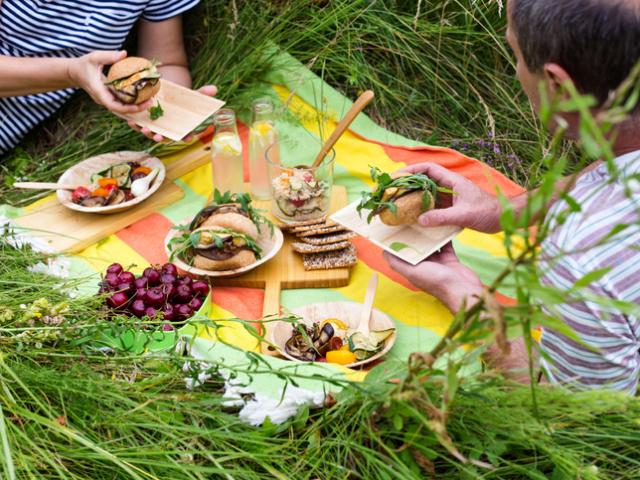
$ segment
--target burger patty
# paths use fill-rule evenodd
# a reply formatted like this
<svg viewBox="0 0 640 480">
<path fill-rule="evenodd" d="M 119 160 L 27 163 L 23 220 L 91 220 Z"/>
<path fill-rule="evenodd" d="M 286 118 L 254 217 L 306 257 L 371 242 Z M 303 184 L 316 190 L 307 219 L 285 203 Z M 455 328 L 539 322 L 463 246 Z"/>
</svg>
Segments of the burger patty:
<svg viewBox="0 0 640 480">
<path fill-rule="evenodd" d="M 211 260 L 226 260 L 234 256 L 239 252 L 243 250 L 252 250 L 246 246 L 231 248 L 226 248 L 225 244 L 225 248 L 221 249 L 214 246 L 205 249 L 201 248 L 195 249 L 195 253 Z"/>
<path fill-rule="evenodd" d="M 158 79 L 141 79 L 130 85 L 120 88 L 112 88 L 116 96 L 117 97 L 127 103 L 127 100 L 133 100 L 137 99 L 138 92 L 143 89 L 148 85 L 155 85 L 158 81 Z"/>
</svg>

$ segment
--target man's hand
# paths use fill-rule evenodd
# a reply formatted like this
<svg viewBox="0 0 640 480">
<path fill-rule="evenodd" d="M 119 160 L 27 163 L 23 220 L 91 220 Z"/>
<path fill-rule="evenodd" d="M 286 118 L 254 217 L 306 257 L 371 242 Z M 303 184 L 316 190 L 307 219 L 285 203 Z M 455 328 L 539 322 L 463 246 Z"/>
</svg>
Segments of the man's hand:
<svg viewBox="0 0 640 480">
<path fill-rule="evenodd" d="M 162 135 L 152 132 L 149 128 L 145 127 L 141 127 L 137 125 L 133 120 L 129 120 L 128 125 L 133 129 L 141 133 L 150 139 L 156 142 L 162 142 L 166 140 Z M 206 85 L 196 90 L 205 95 L 213 97 L 217 94 L 217 87 L 213 85 Z M 182 139 L 183 142 L 190 142 L 193 138 L 194 135 L 191 134 Z M 153 99 L 149 100 L 154 104 L 153 103 Z"/>
<path fill-rule="evenodd" d="M 104 83 L 106 78 L 102 72 L 103 66 L 113 64 L 127 56 L 126 51 L 95 51 L 78 58 L 72 59 L 69 64 L 68 69 L 68 76 L 73 86 L 83 88 L 96 103 L 103 106 L 113 112 L 123 114 L 137 113 L 148 108 L 152 105 L 151 100 L 138 105 L 128 105 L 121 102 L 115 97 Z"/>
<path fill-rule="evenodd" d="M 428 211 L 420 216 L 419 223 L 425 227 L 431 227 L 452 225 L 488 233 L 494 233 L 501 230 L 499 220 L 501 212 L 501 206 L 498 200 L 485 192 L 472 182 L 464 177 L 436 164 L 427 162 L 406 167 L 402 171 L 413 173 L 424 173 L 435 181 L 438 185 L 453 190 L 453 194 L 439 194 L 437 203 L 440 207 Z"/>
<path fill-rule="evenodd" d="M 447 243 L 439 252 L 432 255 L 424 261 L 414 266 L 386 252 L 384 253 L 385 257 L 391 268 L 409 280 L 416 287 L 438 298 L 452 313 L 456 313 L 462 307 L 475 303 L 474 296 L 479 296 L 483 289 L 480 279 L 473 271 L 462 264 L 457 257 L 451 243 Z"/>
</svg>

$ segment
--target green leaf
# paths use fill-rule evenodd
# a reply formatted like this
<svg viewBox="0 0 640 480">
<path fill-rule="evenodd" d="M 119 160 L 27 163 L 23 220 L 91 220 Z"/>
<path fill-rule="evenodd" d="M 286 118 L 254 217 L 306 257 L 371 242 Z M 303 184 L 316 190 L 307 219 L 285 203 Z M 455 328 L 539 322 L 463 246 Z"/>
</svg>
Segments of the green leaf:
<svg viewBox="0 0 640 480">
<path fill-rule="evenodd" d="M 396 241 L 390 244 L 389 248 L 396 252 L 409 248 L 411 248 L 408 244 L 401 242 Z"/>
<path fill-rule="evenodd" d="M 573 289 L 576 289 L 586 287 L 599 280 L 605 276 L 611 269 L 611 267 L 604 268 L 598 269 L 588 273 L 574 283 Z"/>
</svg>

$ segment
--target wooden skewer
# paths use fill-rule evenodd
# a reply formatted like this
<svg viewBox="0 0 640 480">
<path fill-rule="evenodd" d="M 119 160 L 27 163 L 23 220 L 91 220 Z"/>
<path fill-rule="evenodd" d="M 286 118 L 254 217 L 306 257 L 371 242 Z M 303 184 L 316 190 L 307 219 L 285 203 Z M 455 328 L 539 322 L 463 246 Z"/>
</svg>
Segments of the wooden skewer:
<svg viewBox="0 0 640 480">
<path fill-rule="evenodd" d="M 15 182 L 13 185 L 14 188 L 29 189 L 52 190 L 75 190 L 79 185 L 64 184 L 60 184 L 51 182 Z"/>
<path fill-rule="evenodd" d="M 344 132 L 350 125 L 356 117 L 374 97 L 374 92 L 371 90 L 367 90 L 360 95 L 356 101 L 348 111 L 342 120 L 338 124 L 336 128 L 320 150 L 311 168 L 315 168 L 319 166 L 327 154 Z"/>
</svg>

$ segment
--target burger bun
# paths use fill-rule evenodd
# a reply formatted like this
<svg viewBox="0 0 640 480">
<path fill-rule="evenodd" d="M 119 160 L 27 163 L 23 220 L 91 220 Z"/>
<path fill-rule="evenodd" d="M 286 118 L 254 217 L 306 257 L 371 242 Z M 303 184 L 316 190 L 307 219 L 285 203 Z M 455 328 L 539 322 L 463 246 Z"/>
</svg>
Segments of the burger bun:
<svg viewBox="0 0 640 480">
<path fill-rule="evenodd" d="M 208 218 L 201 224 L 201 228 L 204 227 L 214 228 L 216 227 L 229 229 L 246 235 L 255 240 L 258 238 L 258 230 L 255 224 L 247 217 L 238 213 L 229 212 L 216 214 L 216 212 Z"/>
<path fill-rule="evenodd" d="M 408 225 L 417 223 L 419 216 L 426 211 L 434 208 L 434 200 L 431 196 L 430 202 L 427 208 L 423 208 L 423 191 L 414 191 L 414 192 L 406 194 L 393 201 L 396 207 L 396 211 L 392 212 L 390 208 L 386 208 L 379 213 L 380 220 L 385 224 L 391 226 Z"/>
<path fill-rule="evenodd" d="M 127 57 L 115 63 L 111 66 L 107 75 L 107 82 L 112 82 L 121 79 L 127 78 L 137 73 L 153 67 L 153 64 L 144 57 Z M 140 104 L 150 99 L 158 93 L 160 89 L 160 81 L 153 82 L 149 81 L 145 86 L 137 91 L 137 95 L 133 97 L 124 93 L 112 85 L 110 89 L 121 102 L 127 104 Z"/>
<path fill-rule="evenodd" d="M 246 249 L 242 249 L 230 258 L 222 260 L 215 260 L 196 254 L 194 258 L 194 266 L 200 269 L 212 271 L 218 271 L 235 270 L 255 263 L 257 259 L 253 251 Z"/>
</svg>

